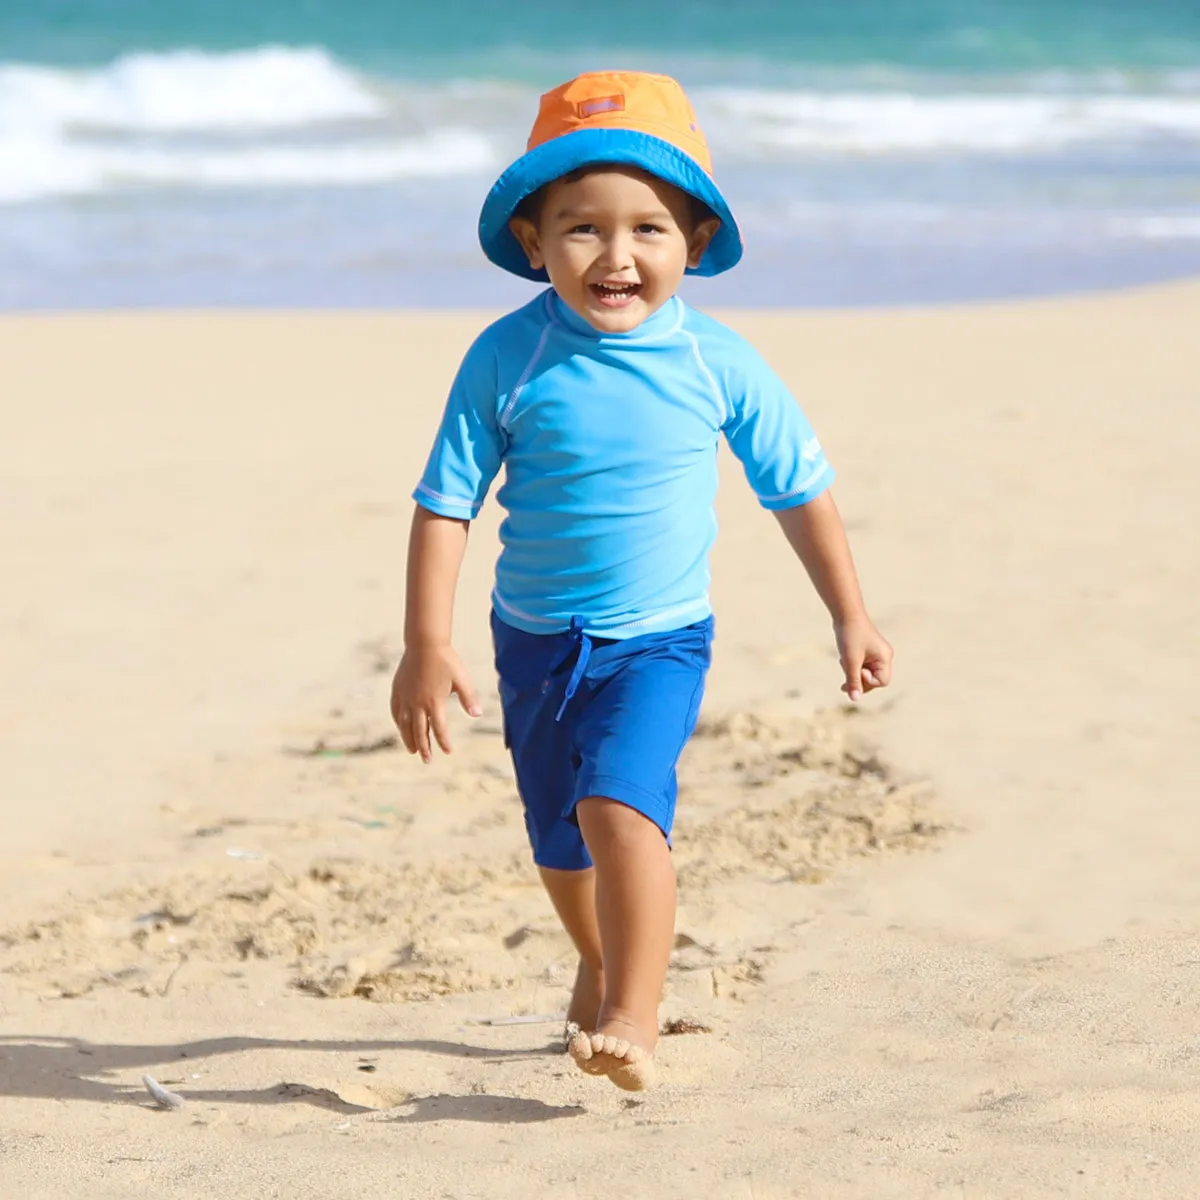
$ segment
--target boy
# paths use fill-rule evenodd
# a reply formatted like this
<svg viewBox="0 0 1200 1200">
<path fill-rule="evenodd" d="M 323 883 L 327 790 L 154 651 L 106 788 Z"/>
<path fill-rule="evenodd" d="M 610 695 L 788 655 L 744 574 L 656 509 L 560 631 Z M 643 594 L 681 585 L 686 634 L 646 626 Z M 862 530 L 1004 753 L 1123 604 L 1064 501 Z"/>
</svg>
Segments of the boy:
<svg viewBox="0 0 1200 1200">
<path fill-rule="evenodd" d="M 850 700 L 889 682 L 893 651 L 866 614 L 840 518 L 827 489 L 834 475 L 809 424 L 780 381 L 741 337 L 685 306 L 675 293 L 685 273 L 712 275 L 734 266 L 743 252 L 737 226 L 711 175 L 707 146 L 679 84 L 663 76 L 614 72 L 586 74 L 544 95 L 526 153 L 500 177 L 483 205 L 479 233 L 485 254 L 500 267 L 551 286 L 534 301 L 494 323 L 470 348 L 452 388 L 436 443 L 419 486 L 409 550 L 405 650 L 394 680 L 391 710 L 407 749 L 430 761 L 431 737 L 448 753 L 444 700 L 454 693 L 470 716 L 480 715 L 479 701 L 451 644 L 451 612 L 468 529 L 502 463 L 506 470 L 498 501 L 507 511 L 493 597 L 492 625 L 506 744 L 511 751 L 536 865 L 555 909 L 581 956 L 568 1016 L 568 1049 L 580 1068 L 632 1091 L 653 1083 L 658 1003 L 673 940 L 675 882 L 668 841 L 674 813 L 676 760 L 694 729 L 710 657 L 712 618 L 707 592 L 719 438 L 729 441 L 761 503 L 774 513 L 831 614 Z"/>
</svg>

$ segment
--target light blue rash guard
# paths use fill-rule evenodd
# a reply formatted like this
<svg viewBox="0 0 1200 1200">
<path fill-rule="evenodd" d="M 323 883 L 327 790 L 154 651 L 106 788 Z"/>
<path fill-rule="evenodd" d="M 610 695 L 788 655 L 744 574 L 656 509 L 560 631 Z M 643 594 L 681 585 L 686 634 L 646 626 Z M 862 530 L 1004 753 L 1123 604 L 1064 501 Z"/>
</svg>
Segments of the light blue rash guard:
<svg viewBox="0 0 1200 1200">
<path fill-rule="evenodd" d="M 601 334 L 575 313 L 550 289 L 487 328 L 469 349 L 453 384 L 437 438 L 413 499 L 436 515 L 473 520 L 502 464 L 506 475 L 496 497 L 505 510 L 492 604 L 501 620 L 527 633 L 561 633 L 577 617 L 591 636 L 618 638 L 679 628 L 710 616 L 708 555 L 716 535 L 717 451 L 722 434 L 742 464 L 761 505 L 775 511 L 808 503 L 828 487 L 835 476 L 808 421 L 782 382 L 744 338 L 675 297 L 629 334 Z"/>
</svg>

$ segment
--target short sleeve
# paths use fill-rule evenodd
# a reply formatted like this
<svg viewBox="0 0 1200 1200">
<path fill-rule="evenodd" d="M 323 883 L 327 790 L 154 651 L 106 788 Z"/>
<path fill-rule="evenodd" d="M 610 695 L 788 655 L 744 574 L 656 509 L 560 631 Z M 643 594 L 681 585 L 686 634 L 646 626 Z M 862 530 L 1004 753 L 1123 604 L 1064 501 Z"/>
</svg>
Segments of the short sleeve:
<svg viewBox="0 0 1200 1200">
<path fill-rule="evenodd" d="M 468 520 L 477 516 L 503 459 L 505 439 L 498 423 L 497 406 L 497 370 L 495 349 L 486 338 L 481 337 L 469 349 L 451 387 L 440 427 L 420 481 L 412 496 L 422 507 L 440 516 Z"/>
<path fill-rule="evenodd" d="M 737 361 L 721 373 L 730 414 L 723 428 L 728 443 L 743 466 L 750 485 L 762 505 L 769 510 L 781 510 L 809 503 L 828 487 L 834 479 L 833 470 L 808 419 L 779 377 L 752 347 L 745 343 L 738 347 Z"/>
</svg>

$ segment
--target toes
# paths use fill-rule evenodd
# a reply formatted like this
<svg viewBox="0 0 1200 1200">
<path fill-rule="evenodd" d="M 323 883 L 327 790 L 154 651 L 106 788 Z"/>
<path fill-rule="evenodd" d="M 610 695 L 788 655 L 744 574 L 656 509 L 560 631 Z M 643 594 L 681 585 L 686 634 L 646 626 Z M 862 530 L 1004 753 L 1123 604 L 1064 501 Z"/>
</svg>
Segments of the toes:
<svg viewBox="0 0 1200 1200">
<path fill-rule="evenodd" d="M 620 1038 L 614 1035 L 607 1035 L 593 1034 L 591 1043 L 594 1054 L 599 1055 L 605 1055 L 614 1059 L 623 1060 L 630 1054 L 631 1049 L 636 1049 L 628 1040 Z"/>
<path fill-rule="evenodd" d="M 581 1027 L 577 1022 L 571 1021 L 567 1021 L 564 1028 L 562 1045 L 564 1050 L 570 1054 L 572 1045 L 576 1037 L 582 1033 Z"/>
<path fill-rule="evenodd" d="M 607 1043 L 610 1039 L 598 1033 L 582 1034 L 580 1043 L 586 1045 L 586 1053 L 576 1056 L 576 1061 L 582 1070 L 591 1075 L 604 1075 L 608 1069 L 605 1061 Z"/>
<path fill-rule="evenodd" d="M 578 1067 L 583 1071 L 591 1075 L 598 1075 L 606 1073 L 603 1061 L 597 1057 L 598 1052 L 595 1048 L 596 1036 L 579 1031 L 572 1035 L 567 1048 L 570 1055 Z"/>
<path fill-rule="evenodd" d="M 570 1032 L 567 1044 L 568 1051 L 575 1060 L 581 1064 L 590 1060 L 594 1054 L 592 1037 L 577 1028 Z"/>
<path fill-rule="evenodd" d="M 654 1086 L 657 1081 L 657 1071 L 651 1055 L 647 1051 L 625 1039 L 609 1034 L 577 1032 L 571 1039 L 568 1049 L 577 1066 L 588 1075 L 606 1076 L 619 1088 L 629 1091 L 642 1091 Z"/>
</svg>

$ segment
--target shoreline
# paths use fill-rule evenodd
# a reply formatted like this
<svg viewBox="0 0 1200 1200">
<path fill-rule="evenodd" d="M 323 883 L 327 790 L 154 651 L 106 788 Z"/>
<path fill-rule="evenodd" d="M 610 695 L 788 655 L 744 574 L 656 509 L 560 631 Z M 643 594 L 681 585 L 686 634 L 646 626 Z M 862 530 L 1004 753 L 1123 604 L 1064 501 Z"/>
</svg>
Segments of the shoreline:
<svg viewBox="0 0 1200 1200">
<path fill-rule="evenodd" d="M 911 298 L 791 301 L 775 304 L 761 302 L 756 296 L 780 290 L 780 283 L 761 282 L 746 289 L 727 279 L 689 283 L 682 294 L 687 303 L 704 311 L 778 314 L 919 312 L 1059 302 L 1183 286 L 1200 277 L 1200 249 L 1194 264 L 1180 271 L 1137 274 L 1127 280 L 1102 279 L 1091 285 L 1033 287 L 974 294 L 916 295 Z M 329 314 L 439 314 L 447 316 L 468 316 L 482 312 L 502 312 L 518 307 L 538 294 L 515 279 L 499 278 L 493 268 L 481 268 L 470 282 L 459 281 L 453 286 L 459 295 L 484 295 L 484 302 L 470 302 L 381 299 L 377 302 L 364 302 L 358 297 L 339 303 L 304 302 L 288 305 L 269 299 L 249 301 L 179 302 L 167 297 L 127 302 L 111 298 L 103 302 L 17 306 L 6 301 L 0 292 L 0 319 L 78 315 L 179 313 L 183 314 L 266 313 L 302 315 Z"/>
<path fill-rule="evenodd" d="M 825 316 L 844 317 L 974 312 L 1111 299 L 1189 288 L 1200 282 L 1200 269 L 1166 277 L 1120 284 L 1053 291 L 979 296 L 971 299 L 835 304 L 706 303 L 702 294 L 683 296 L 688 305 L 725 319 L 760 316 L 807 318 Z M 542 285 L 533 285 L 533 289 L 515 298 L 511 304 L 352 304 L 339 305 L 219 304 L 147 304 L 88 307 L 0 308 L 0 323 L 20 320 L 167 317 L 199 318 L 218 317 L 283 318 L 408 317 L 453 320 L 490 320 L 534 298 Z"/>
</svg>

